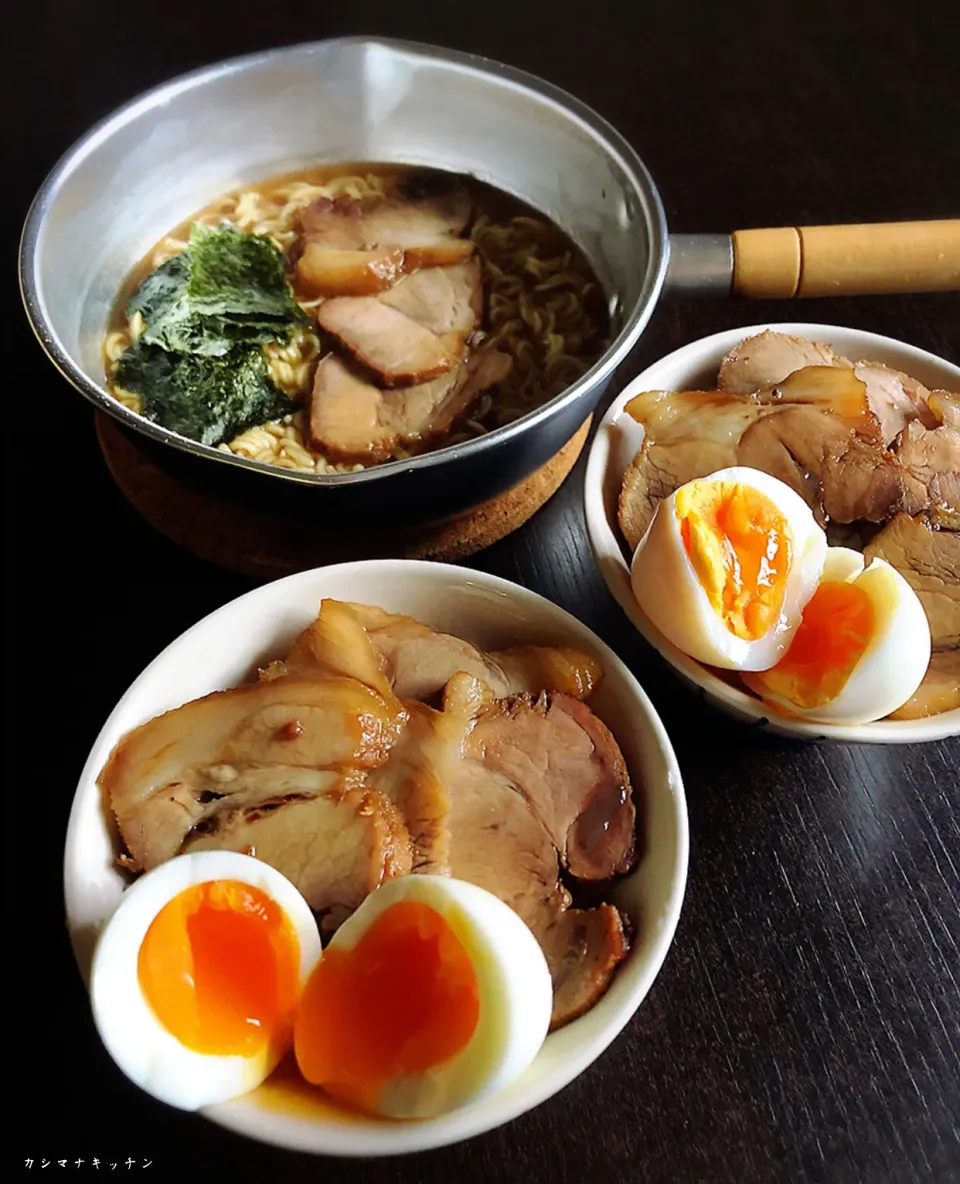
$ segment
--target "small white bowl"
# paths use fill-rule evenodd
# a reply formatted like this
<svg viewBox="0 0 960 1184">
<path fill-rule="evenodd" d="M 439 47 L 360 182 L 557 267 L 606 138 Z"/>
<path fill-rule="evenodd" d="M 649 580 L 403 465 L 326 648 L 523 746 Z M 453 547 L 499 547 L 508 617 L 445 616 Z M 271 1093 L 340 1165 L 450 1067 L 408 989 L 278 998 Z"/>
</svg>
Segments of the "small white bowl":
<svg viewBox="0 0 960 1184">
<path fill-rule="evenodd" d="M 460 1141 L 505 1123 L 549 1098 L 587 1068 L 623 1029 L 647 994 L 672 942 L 684 894 L 688 853 L 688 828 L 681 776 L 669 739 L 646 694 L 619 658 L 585 626 L 549 601 L 517 585 L 484 573 L 441 564 L 402 559 L 349 563 L 301 573 L 258 588 L 209 615 L 167 647 L 129 688 L 103 727 L 83 770 L 70 815 L 65 852 L 66 915 L 76 957 L 86 980 L 97 935 L 118 905 L 126 882 L 114 866 L 118 839 L 95 780 L 114 745 L 126 731 L 162 712 L 210 692 L 239 684 L 267 659 L 277 656 L 315 616 L 322 596 L 364 602 L 414 616 L 440 630 L 462 636 L 487 649 L 522 643 L 563 643 L 584 649 L 599 659 L 605 675 L 589 704 L 613 731 L 623 751 L 636 791 L 642 857 L 638 868 L 610 894 L 636 925 L 635 945 L 604 996 L 589 1012 L 548 1037 L 530 1069 L 507 1089 L 475 1105 L 433 1120 L 405 1123 L 340 1117 L 334 1109 L 319 1117 L 281 1109 L 257 1093 L 201 1111 L 212 1121 L 258 1140 L 301 1151 L 342 1156 L 372 1156 L 410 1152 Z"/>
<path fill-rule="evenodd" d="M 907 743 L 935 740 L 960 734 L 960 708 L 912 721 L 883 721 L 853 726 L 805 722 L 774 716 L 759 699 L 728 683 L 671 644 L 651 623 L 635 601 L 630 580 L 630 553 L 617 524 L 617 505 L 624 475 L 642 443 L 643 429 L 623 409 L 633 396 L 645 390 L 708 390 L 714 388 L 720 363 L 727 352 L 744 339 L 768 329 L 829 344 L 853 360 L 877 360 L 910 375 L 932 389 L 960 389 L 960 369 L 934 354 L 881 335 L 837 326 L 801 323 L 751 325 L 718 333 L 692 342 L 661 359 L 632 380 L 606 411 L 591 447 L 585 476 L 584 499 L 587 530 L 594 555 L 610 591 L 646 641 L 655 647 L 681 678 L 735 718 L 782 735 L 806 739 L 825 739 L 844 742 Z"/>
</svg>

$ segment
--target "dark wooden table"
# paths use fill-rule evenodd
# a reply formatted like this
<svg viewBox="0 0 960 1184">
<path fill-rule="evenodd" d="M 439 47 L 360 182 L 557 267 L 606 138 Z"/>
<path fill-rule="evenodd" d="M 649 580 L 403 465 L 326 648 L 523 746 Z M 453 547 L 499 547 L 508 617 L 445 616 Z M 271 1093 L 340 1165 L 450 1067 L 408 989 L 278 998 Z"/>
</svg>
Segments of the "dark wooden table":
<svg viewBox="0 0 960 1184">
<path fill-rule="evenodd" d="M 24 1043 L 5 1063 L 17 1101 L 4 1152 L 19 1171 L 68 1157 L 68 1171 L 143 1172 L 169 1180 L 205 1168 L 241 1180 L 474 1181 L 892 1181 L 960 1179 L 960 960 L 958 956 L 960 740 L 903 748 L 803 745 L 759 737 L 715 714 L 684 690 L 630 628 L 591 564 L 581 514 L 582 462 L 555 499 L 518 533 L 477 558 L 476 566 L 523 583 L 570 609 L 616 648 L 643 682 L 673 737 L 686 781 L 692 837 L 689 888 L 675 944 L 648 999 L 621 1037 L 578 1081 L 530 1115 L 467 1144 L 398 1161 L 318 1162 L 255 1145 L 155 1103 L 126 1083 L 98 1043 L 63 929 L 60 859 L 69 803 L 86 752 L 111 707 L 141 667 L 182 630 L 250 585 L 176 550 L 135 515 L 112 485 L 96 448 L 91 411 L 41 357 L 11 289 L 3 445 L 8 513 L 16 538 L 5 545 L 20 607 L 6 618 L 6 679 L 16 711 L 6 750 L 25 758 L 20 774 L 6 769 L 5 796 L 16 805 L 3 844 L 20 865 L 5 898 L 20 934 L 6 945 L 6 977 L 13 992 L 3 1025 Z M 783 0 L 719 5 L 711 0 L 562 3 L 335 0 L 238 0 L 234 3 L 21 3 L 4 26 L 6 116 L 15 141 L 5 160 L 3 188 L 16 196 L 9 238 L 48 167 L 89 124 L 144 88 L 207 61 L 279 43 L 373 31 L 479 51 L 542 75 L 589 102 L 632 140 L 660 184 L 672 229 L 693 232 L 766 225 L 943 217 L 960 215 L 960 20 L 956 3 L 890 0 Z M 773 305 L 728 301 L 661 305 L 622 377 L 704 333 L 768 318 L 825 321 L 875 329 L 958 360 L 960 296 L 942 295 Z"/>
</svg>

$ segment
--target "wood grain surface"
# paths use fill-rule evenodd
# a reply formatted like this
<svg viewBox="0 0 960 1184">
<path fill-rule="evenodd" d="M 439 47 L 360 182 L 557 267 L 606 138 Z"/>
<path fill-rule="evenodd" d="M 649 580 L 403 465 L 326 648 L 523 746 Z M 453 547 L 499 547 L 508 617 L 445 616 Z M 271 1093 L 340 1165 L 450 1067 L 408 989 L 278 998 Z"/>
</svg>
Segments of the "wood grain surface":
<svg viewBox="0 0 960 1184">
<path fill-rule="evenodd" d="M 558 495 L 517 533 L 470 562 L 541 592 L 577 615 L 615 647 L 639 677 L 672 734 L 686 782 L 692 835 L 689 888 L 674 946 L 648 999 L 617 1042 L 575 1083 L 531 1114 L 467 1144 L 402 1160 L 323 1163 L 254 1144 L 154 1103 L 123 1079 L 99 1044 L 63 930 L 61 848 L 74 786 L 89 747 L 115 701 L 148 661 L 184 629 L 252 584 L 188 556 L 143 522 L 113 485 L 97 448 L 91 409 L 56 374 L 32 339 L 11 283 L 8 287 L 5 461 L 8 577 L 18 596 L 4 623 L 17 648 L 8 658 L 8 751 L 24 763 L 6 771 L 6 850 L 16 853 L 4 900 L 17 925 L 4 950 L 10 991 L 5 1023 L 18 1045 L 5 1059 L 16 1097 L 3 1155 L 20 1174 L 48 1159 L 54 1172 L 90 1175 L 93 1156 L 111 1176 L 272 1181 L 556 1182 L 893 1182 L 960 1180 L 960 960 L 958 956 L 960 740 L 907 748 L 806 746 L 760 736 L 719 716 L 680 686 L 628 625 L 591 563 L 581 512 L 582 459 Z M 13 198 L 7 276 L 16 228 L 42 176 L 79 133 L 135 93 L 198 64 L 275 44 L 366 31 L 477 50 L 542 75 L 588 102 L 632 140 L 660 185 L 672 230 L 694 233 L 760 226 L 954 217 L 960 213 L 959 5 L 896 0 L 546 2 L 445 0 L 236 0 L 232 3 L 33 2 L 10 7 L 4 27 L 7 150 L 3 187 Z M 889 334 L 959 361 L 960 296 L 944 294 L 774 304 L 732 300 L 661 304 L 622 377 L 700 334 L 771 318 L 837 322 Z"/>
</svg>

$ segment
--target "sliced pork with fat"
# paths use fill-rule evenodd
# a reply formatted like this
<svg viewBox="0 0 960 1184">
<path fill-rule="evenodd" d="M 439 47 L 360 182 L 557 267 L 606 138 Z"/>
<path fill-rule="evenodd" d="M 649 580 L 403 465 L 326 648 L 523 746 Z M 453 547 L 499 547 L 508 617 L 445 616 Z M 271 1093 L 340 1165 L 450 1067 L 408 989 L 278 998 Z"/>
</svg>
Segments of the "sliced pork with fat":
<svg viewBox="0 0 960 1184">
<path fill-rule="evenodd" d="M 858 362 L 854 368 L 854 375 L 865 384 L 869 403 L 878 420 L 883 444 L 889 446 L 909 422 L 918 421 L 926 427 L 936 427 L 936 420 L 930 411 L 927 402 L 930 392 L 918 382 L 907 375 L 878 363 Z"/>
<path fill-rule="evenodd" d="M 394 181 L 386 196 L 319 198 L 301 212 L 297 285 L 305 295 L 325 297 L 315 310 L 317 324 L 340 351 L 321 360 L 315 372 L 308 430 L 313 446 L 341 459 L 375 463 L 408 454 L 440 439 L 467 413 L 480 393 L 504 380 L 512 364 L 509 356 L 488 346 L 469 350 L 483 313 L 483 282 L 472 241 L 462 238 L 471 214 L 471 197 L 462 185 L 441 173 L 419 172 Z"/>
<path fill-rule="evenodd" d="M 398 248 L 375 250 L 351 250 L 328 246 L 315 242 L 308 242 L 304 246 L 296 267 L 298 286 L 308 296 L 371 295 L 388 288 L 404 274 L 404 252 Z"/>
<path fill-rule="evenodd" d="M 865 559 L 882 558 L 894 566 L 907 580 L 918 594 L 927 616 L 934 650 L 946 650 L 960 647 L 960 533 L 943 529 L 933 529 L 925 520 L 902 513 L 897 515 L 874 537 L 864 550 Z"/>
<path fill-rule="evenodd" d="M 296 269 L 297 286 L 312 295 L 360 295 L 382 291 L 403 276 L 420 268 L 451 266 L 465 261 L 474 253 L 474 243 L 462 237 L 471 213 L 471 200 L 465 188 L 442 177 L 421 183 L 412 177 L 387 196 L 318 198 L 301 212 L 301 250 Z"/>
<path fill-rule="evenodd" d="M 383 762 L 407 720 L 404 710 L 353 679 L 289 677 L 217 692 L 161 715 L 127 734 L 116 747 L 98 779 L 116 816 L 126 846 L 135 864 L 146 869 L 172 856 L 199 815 L 195 807 L 208 794 L 229 786 L 235 772 L 253 766 L 280 766 L 314 770 L 375 767 Z M 211 787 L 204 769 L 225 769 L 223 784 Z"/>
<path fill-rule="evenodd" d="M 954 530 L 933 528 L 924 518 L 899 513 L 869 543 L 864 552 L 865 559 L 881 558 L 892 564 L 915 590 L 923 606 L 930 628 L 933 650 L 927 672 L 917 692 L 890 717 L 900 719 L 921 718 L 960 706 L 960 533 Z"/>
<path fill-rule="evenodd" d="M 936 424 L 960 429 L 960 394 L 950 392 L 943 390 L 933 390 L 928 394 L 927 404 L 934 417 Z"/>
<path fill-rule="evenodd" d="M 375 606 L 352 604 L 352 608 L 368 633 L 395 694 L 402 699 L 430 700 L 441 694 L 458 672 L 472 676 L 487 686 L 495 699 L 522 693 L 538 694 L 543 691 L 558 691 L 579 698 L 588 696 L 599 682 L 602 674 L 599 663 L 590 655 L 570 647 L 554 646 L 522 646 L 485 653 L 461 638 L 437 631 L 411 617 L 388 612 Z"/>
<path fill-rule="evenodd" d="M 483 307 L 482 278 L 477 260 L 455 266 L 425 268 L 409 276 L 374 298 L 336 298 L 323 303 L 316 316 L 321 327 L 335 335 L 351 355 L 378 374 L 387 386 L 426 381 L 436 375 L 450 371 L 463 358 L 467 336 L 478 326 Z"/>
<path fill-rule="evenodd" d="M 375 297 L 332 297 L 319 307 L 316 318 L 320 327 L 337 338 L 340 345 L 353 357 L 373 372 L 388 387 L 426 382 L 453 369 L 464 358 L 466 335 L 458 331 L 436 334 Z"/>
<path fill-rule="evenodd" d="M 442 177 L 420 178 L 411 176 L 386 196 L 318 198 L 303 209 L 300 216 L 301 230 L 305 240 L 345 249 L 369 250 L 381 247 L 423 248 L 459 237 L 466 229 L 472 210 L 472 202 L 466 187 L 451 179 Z"/>
<path fill-rule="evenodd" d="M 260 672 L 261 679 L 267 680 L 292 674 L 322 676 L 339 675 L 356 679 L 373 689 L 407 718 L 406 724 L 384 763 L 367 777 L 364 785 L 379 793 L 399 810 L 409 832 L 412 851 L 410 867 L 419 872 L 447 873 L 446 821 L 449 810 L 446 787 L 451 763 L 457 759 L 469 722 L 469 713 L 458 715 L 436 711 L 413 700 L 400 705 L 382 667 L 378 656 L 355 608 L 343 602 L 324 597 L 317 617 L 297 636 L 283 659 L 270 664 Z"/>
<path fill-rule="evenodd" d="M 616 967 L 628 950 L 620 915 L 608 904 L 596 910 L 571 910 L 570 897 L 559 881 L 558 853 L 542 823 L 535 817 L 526 800 L 504 775 L 488 768 L 479 758 L 467 757 L 460 765 L 450 787 L 451 808 L 449 857 L 451 874 L 487 889 L 514 909 L 534 933 L 546 956 L 554 987 L 552 1026 L 557 1027 L 588 1009 L 605 990 Z"/>
<path fill-rule="evenodd" d="M 881 522 L 898 509 L 903 490 L 902 472 L 896 458 L 872 442 L 861 437 L 835 415 L 812 407 L 795 405 L 773 408 L 745 431 L 736 451 L 739 464 L 758 469 L 782 480 L 797 492 L 811 507 L 821 522 L 831 520 L 841 523 L 857 521 Z"/>
<path fill-rule="evenodd" d="M 784 481 L 807 501 L 821 522 L 882 521 L 899 508 L 903 494 L 903 474 L 897 457 L 881 445 L 878 421 L 866 401 L 864 384 L 849 370 L 815 366 L 797 370 L 780 383 L 750 394 L 715 392 L 644 392 L 629 402 L 624 410 L 646 429 L 642 445 L 624 475 L 618 509 L 620 526 L 631 550 L 640 542 L 660 501 L 690 480 L 706 477 L 720 469 L 740 465 L 758 469 Z"/>
<path fill-rule="evenodd" d="M 929 395 L 928 410 L 934 427 L 926 426 L 918 418 L 907 424 L 898 437 L 896 452 L 904 473 L 905 489 L 903 507 L 908 514 L 925 512 L 934 524 L 954 530 L 960 530 L 960 400 L 944 392 L 934 392 Z"/>
<path fill-rule="evenodd" d="M 403 716 L 406 711 L 399 703 L 381 666 L 379 657 L 358 614 L 351 605 L 331 598 L 322 598 L 317 616 L 295 637 L 283 659 L 273 661 L 258 672 L 261 681 L 292 675 L 315 677 L 337 676 L 354 679 L 378 693 L 390 709 Z"/>
<path fill-rule="evenodd" d="M 338 793 L 278 795 L 251 805 L 224 804 L 194 828 L 181 849 L 185 853 L 206 850 L 228 850 L 249 853 L 274 867 L 294 883 L 314 912 L 332 913 L 338 920 L 358 907 L 369 894 L 387 880 L 409 873 L 412 865 L 412 847 L 403 814 L 387 797 L 362 785 Z"/>
<path fill-rule="evenodd" d="M 934 427 L 927 405 L 929 393 L 924 386 L 909 376 L 879 363 L 862 361 L 855 363 L 838 354 L 829 345 L 768 330 L 738 344 L 722 361 L 718 377 L 718 388 L 732 393 L 751 394 L 781 383 L 798 370 L 811 367 L 823 368 L 828 367 L 852 371 L 852 376 L 864 384 L 867 401 L 875 419 L 878 438 L 885 447 L 890 445 L 909 422 L 918 419 L 927 427 Z"/>
<path fill-rule="evenodd" d="M 918 689 L 910 699 L 888 717 L 895 720 L 910 720 L 927 717 L 952 709 L 960 708 L 960 649 L 951 649 L 933 653 L 925 676 Z"/>
<path fill-rule="evenodd" d="M 605 903 L 593 908 L 569 908 L 556 917 L 551 925 L 538 937 L 547 960 L 554 986 L 554 1002 L 551 1027 L 555 1028 L 587 1012 L 605 992 L 618 966 L 629 952 L 630 944 L 623 917 L 615 906 Z"/>
<path fill-rule="evenodd" d="M 796 371 L 809 366 L 851 366 L 847 360 L 840 356 L 828 345 L 767 330 L 760 334 L 742 341 L 726 354 L 720 366 L 717 383 L 720 390 L 732 393 L 748 395 L 781 382 Z"/>
<path fill-rule="evenodd" d="M 405 315 L 423 327 L 438 335 L 454 332 L 467 334 L 478 326 L 483 312 L 483 298 L 482 277 L 479 261 L 475 259 L 465 263 L 447 267 L 423 268 L 402 279 L 378 297 L 380 302 Z"/>
<path fill-rule="evenodd" d="M 715 392 L 676 392 L 651 391 L 638 394 L 626 405 L 625 412 L 646 429 L 643 444 L 625 473 L 618 508 L 620 526 L 631 549 L 635 549 L 646 530 L 661 500 L 689 481 L 737 464 L 737 446 L 746 428 L 763 414 L 762 408 L 751 397 Z"/>
<path fill-rule="evenodd" d="M 201 827 L 220 810 L 226 808 L 254 808 L 262 802 L 290 797 L 308 797 L 343 793 L 350 783 L 341 770 L 325 770 L 288 766 L 240 766 L 222 763 L 184 769 L 175 779 L 158 788 L 135 807 L 121 812 L 114 808 L 131 866 L 147 871 L 179 853 L 184 842 L 196 827 Z"/>
<path fill-rule="evenodd" d="M 635 812 L 628 773 L 618 746 L 608 730 L 583 702 L 556 693 L 499 700 L 480 715 L 470 736 L 467 748 L 488 768 L 506 777 L 523 795 L 572 875 L 584 881 L 603 880 L 630 870 L 635 858 L 634 839 Z"/>
<path fill-rule="evenodd" d="M 874 443 L 881 443 L 880 425 L 870 406 L 866 384 L 858 378 L 852 369 L 826 366 L 807 366 L 795 372 L 782 381 L 756 391 L 754 397 L 762 406 L 798 405 L 832 413 L 850 429 Z"/>
<path fill-rule="evenodd" d="M 398 806 L 409 830 L 413 851 L 412 870 L 419 873 L 450 874 L 450 788 L 459 765 L 462 746 L 470 724 L 470 717 L 451 711 L 438 711 L 416 701 L 408 701 L 410 719 L 398 743 L 393 749 L 386 763 L 370 775 L 369 784 Z"/>
<path fill-rule="evenodd" d="M 385 460 L 417 448 L 447 433 L 458 420 L 465 416 L 480 394 L 505 379 L 512 364 L 509 356 L 486 344 L 471 352 L 466 361 L 453 370 L 428 382 L 385 391 L 333 354 L 326 356 L 317 367 L 311 400 L 309 430 L 313 445 L 341 458 L 359 460 Z"/>
</svg>

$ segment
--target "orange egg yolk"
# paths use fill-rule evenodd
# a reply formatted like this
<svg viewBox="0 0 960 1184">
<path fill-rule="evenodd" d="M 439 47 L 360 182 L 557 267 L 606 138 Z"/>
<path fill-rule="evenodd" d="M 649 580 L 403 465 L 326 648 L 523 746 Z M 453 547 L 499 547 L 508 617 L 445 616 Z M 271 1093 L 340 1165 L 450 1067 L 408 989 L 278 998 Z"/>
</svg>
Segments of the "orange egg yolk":
<svg viewBox="0 0 960 1184">
<path fill-rule="evenodd" d="M 792 559 L 792 542 L 787 522 L 773 501 L 755 488 L 741 483 L 695 481 L 677 491 L 675 509 L 686 553 L 711 606 L 733 635 L 751 642 L 765 635 L 779 618 Z"/>
<path fill-rule="evenodd" d="M 138 952 L 138 979 L 145 998 L 164 1027 L 185 1047 L 207 1055 L 253 1055 L 269 1044 L 288 1039 L 299 986 L 299 941 L 294 927 L 279 906 L 259 889 L 241 882 L 224 880 L 193 885 L 169 901 L 151 923 Z"/>
<path fill-rule="evenodd" d="M 784 657 L 772 670 L 742 676 L 749 686 L 762 695 L 770 692 L 799 706 L 807 708 L 819 707 L 835 699 L 842 690 L 873 636 L 875 625 L 874 608 L 869 596 L 855 583 L 824 581 L 803 610 L 801 622 Z"/>
<path fill-rule="evenodd" d="M 294 1044 L 299 1069 L 307 1080 L 348 1101 L 375 1111 L 383 1085 L 393 1079 L 426 1073 L 459 1053 L 471 1040 L 479 1019 L 479 995 L 475 970 L 465 947 L 441 914 L 419 901 L 399 901 L 383 911 L 351 948 L 329 947 L 307 983 L 296 1017 Z"/>
</svg>

